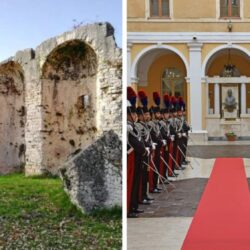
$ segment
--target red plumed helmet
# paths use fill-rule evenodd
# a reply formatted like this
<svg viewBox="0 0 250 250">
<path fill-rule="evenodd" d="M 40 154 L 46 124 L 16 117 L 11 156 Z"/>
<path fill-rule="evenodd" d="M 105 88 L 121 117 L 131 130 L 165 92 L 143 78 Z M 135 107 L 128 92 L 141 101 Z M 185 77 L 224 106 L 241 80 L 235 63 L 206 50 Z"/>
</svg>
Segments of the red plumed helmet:
<svg viewBox="0 0 250 250">
<path fill-rule="evenodd" d="M 140 100 L 146 97 L 147 97 L 146 93 L 142 90 L 138 92 L 138 97 L 139 95 Z"/>
<path fill-rule="evenodd" d="M 138 94 L 140 100 L 143 106 L 143 107 L 147 107 L 148 103 L 148 98 L 145 92 L 143 91 L 139 91 Z"/>
<path fill-rule="evenodd" d="M 165 101 L 170 101 L 169 95 L 167 94 L 166 94 L 163 96 L 164 100 Z"/>
<path fill-rule="evenodd" d="M 171 102 L 172 104 L 176 104 L 177 101 L 175 96 L 172 96 L 171 98 Z"/>
<path fill-rule="evenodd" d="M 183 98 L 180 96 L 179 95 L 178 102 L 183 102 Z"/>
<path fill-rule="evenodd" d="M 156 105 L 159 106 L 160 104 L 161 99 L 159 93 L 157 92 L 153 92 L 153 99 Z"/>
<path fill-rule="evenodd" d="M 167 107 L 165 108 L 169 108 L 170 104 L 170 100 L 169 95 L 165 94 L 163 97 L 165 106 Z"/>
<path fill-rule="evenodd" d="M 134 91 L 132 87 L 127 87 L 127 100 L 129 100 L 132 106 L 135 106 L 136 102 L 136 100 L 137 96 L 135 91 Z"/>
</svg>

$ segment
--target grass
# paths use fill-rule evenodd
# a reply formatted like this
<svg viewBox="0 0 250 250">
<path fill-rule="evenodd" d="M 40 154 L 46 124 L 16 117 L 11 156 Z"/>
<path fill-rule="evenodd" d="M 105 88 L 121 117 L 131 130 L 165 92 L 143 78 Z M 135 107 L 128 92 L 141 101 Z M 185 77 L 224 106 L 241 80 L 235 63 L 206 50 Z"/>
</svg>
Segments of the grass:
<svg viewBox="0 0 250 250">
<path fill-rule="evenodd" d="M 68 197 L 63 190 L 60 178 L 26 177 L 21 174 L 13 174 L 15 175 L 0 176 L 0 249 L 68 249 L 121 249 L 122 241 L 122 229 L 121 208 L 115 208 L 111 210 L 97 210 L 89 215 L 82 214 L 70 201 Z"/>
</svg>

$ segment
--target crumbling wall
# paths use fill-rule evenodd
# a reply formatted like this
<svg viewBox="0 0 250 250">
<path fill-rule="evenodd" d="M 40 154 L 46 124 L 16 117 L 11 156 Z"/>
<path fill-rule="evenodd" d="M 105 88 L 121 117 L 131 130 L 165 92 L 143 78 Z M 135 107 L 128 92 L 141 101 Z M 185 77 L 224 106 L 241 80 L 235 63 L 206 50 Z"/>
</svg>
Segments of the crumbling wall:
<svg viewBox="0 0 250 250">
<path fill-rule="evenodd" d="M 26 151 L 25 172 L 28 174 L 42 174 L 43 172 L 42 159 L 43 155 L 42 148 L 42 138 L 41 134 L 42 126 L 42 117 L 41 94 L 41 88 L 39 70 L 38 63 L 36 57 L 35 51 L 32 49 L 26 49 L 22 51 L 18 51 L 13 59 L 21 65 L 24 73 L 25 95 L 26 124 L 25 125 L 25 143 Z"/>
<path fill-rule="evenodd" d="M 56 172 L 60 164 L 66 161 L 67 157 L 73 152 L 84 145 L 89 145 L 96 136 L 97 129 L 96 126 L 96 92 L 97 66 L 97 58 L 95 53 L 92 48 L 82 41 L 76 40 L 71 40 L 59 46 L 52 51 L 48 57 L 44 65 L 42 74 L 42 120 L 43 128 L 41 132 L 43 140 L 43 164 L 49 172 Z"/>
<path fill-rule="evenodd" d="M 35 52 L 37 61 L 41 72 L 42 100 L 42 128 L 41 132 L 42 136 L 42 168 L 53 173 L 57 173 L 59 167 L 71 153 L 81 148 L 89 145 L 106 131 L 113 129 L 121 138 L 122 124 L 122 52 L 117 46 L 114 37 L 114 28 L 108 23 L 97 23 L 84 26 L 72 31 L 64 33 L 60 36 L 50 39 L 38 46 Z M 82 106 L 84 95 L 89 101 L 89 105 L 85 107 Z M 74 58 L 76 62 L 71 61 Z"/>
<path fill-rule="evenodd" d="M 12 61 L 0 65 L 0 104 L 1 108 L 0 121 L 0 173 L 4 174 L 9 173 L 15 171 L 20 171 L 24 165 L 25 161 L 25 129 L 26 115 L 24 95 L 24 78 L 23 71 L 20 65 Z"/>
<path fill-rule="evenodd" d="M 122 124 L 122 50 L 117 47 L 114 37 L 114 28 L 108 23 L 96 23 L 83 26 L 48 40 L 39 45 L 35 50 L 29 49 L 18 52 L 11 60 L 20 65 L 23 70 L 23 83 L 25 87 L 23 98 L 25 98 L 26 121 L 24 129 L 18 128 L 15 124 L 15 130 L 20 131 L 15 133 L 25 135 L 24 148 L 26 148 L 25 171 L 27 175 L 37 175 L 47 171 L 57 173 L 59 167 L 67 158 L 70 154 L 78 149 L 89 145 L 106 131 L 113 129 L 121 138 Z M 0 134 L 7 132 L 12 129 L 5 127 Z M 11 149 L 6 149 L 9 155 L 13 155 Z M 10 96 L 10 101 L 14 98 L 17 102 L 17 97 Z M 8 106 L 11 110 L 11 105 L 8 100 Z"/>
</svg>

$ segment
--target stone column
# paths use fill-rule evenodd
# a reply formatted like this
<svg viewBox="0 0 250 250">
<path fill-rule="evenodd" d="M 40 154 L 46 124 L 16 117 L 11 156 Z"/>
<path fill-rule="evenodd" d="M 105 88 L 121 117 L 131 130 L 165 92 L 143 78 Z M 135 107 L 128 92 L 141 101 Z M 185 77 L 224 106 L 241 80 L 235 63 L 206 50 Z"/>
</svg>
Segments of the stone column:
<svg viewBox="0 0 250 250">
<path fill-rule="evenodd" d="M 215 83 L 214 86 L 214 110 L 215 108 L 214 113 L 215 114 L 219 115 L 220 113 L 220 96 L 219 89 L 220 91 L 219 87 L 219 83 Z"/>
<path fill-rule="evenodd" d="M 246 83 L 241 83 L 241 114 L 246 114 Z"/>
<path fill-rule="evenodd" d="M 131 51 L 132 43 L 128 43 L 127 46 L 127 85 L 131 85 Z"/>
<path fill-rule="evenodd" d="M 187 101 L 186 106 L 187 120 L 190 125 L 191 123 L 191 118 L 189 117 L 191 117 L 190 113 L 191 115 L 190 102 L 190 81 L 189 77 L 185 77 L 185 78 L 187 85 Z"/>
<path fill-rule="evenodd" d="M 202 94 L 201 73 L 201 52 L 202 44 L 197 42 L 193 42 L 188 44 L 189 49 L 190 65 L 190 71 L 189 75 L 190 79 L 190 96 L 191 122 L 193 129 L 193 131 L 201 131 L 202 129 Z"/>
<path fill-rule="evenodd" d="M 204 115 L 209 115 L 210 108 L 210 104 L 209 91 L 209 83 L 205 77 L 203 80 L 203 81 L 206 87 L 206 94 L 205 92 L 206 98 L 206 114 Z"/>
</svg>

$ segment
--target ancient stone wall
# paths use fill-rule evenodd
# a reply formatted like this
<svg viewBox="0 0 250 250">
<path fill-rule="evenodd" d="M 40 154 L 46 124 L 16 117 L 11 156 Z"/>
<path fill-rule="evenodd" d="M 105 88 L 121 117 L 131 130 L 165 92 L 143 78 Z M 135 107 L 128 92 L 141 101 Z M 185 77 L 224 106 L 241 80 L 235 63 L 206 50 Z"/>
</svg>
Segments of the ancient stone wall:
<svg viewBox="0 0 250 250">
<path fill-rule="evenodd" d="M 55 170 L 59 164 L 67 159 L 68 155 L 85 145 L 91 143 L 96 136 L 97 129 L 96 126 L 96 91 L 97 69 L 97 60 L 96 55 L 92 48 L 79 40 L 74 40 L 61 45 L 57 48 L 49 55 L 43 68 L 42 77 L 42 109 L 43 127 L 42 131 L 43 137 L 43 164 L 48 169 Z"/>
<path fill-rule="evenodd" d="M 24 127 L 26 155 L 25 161 L 25 169 L 27 174 L 40 174 L 46 171 L 57 173 L 60 166 L 72 152 L 89 145 L 106 131 L 112 129 L 121 137 L 122 119 L 121 115 L 122 71 L 121 67 L 122 61 L 122 53 L 115 43 L 113 27 L 108 23 L 97 23 L 80 27 L 44 42 L 34 50 L 30 49 L 19 52 L 8 61 L 18 63 L 23 71 L 23 80 L 24 88 L 23 97 L 25 101 L 26 119 Z M 11 116 L 4 111 L 7 117 Z M 0 173 L 2 172 L 0 165 Z"/>
<path fill-rule="evenodd" d="M 1 112 L 0 119 L 0 144 L 1 142 L 0 151 L 0 169 L 2 173 L 9 173 L 15 171 L 20 171 L 24 165 L 25 161 L 25 129 L 26 115 L 24 94 L 24 78 L 23 71 L 20 65 L 16 63 L 12 62 L 8 62 L 0 65 L 0 108 Z"/>
</svg>

